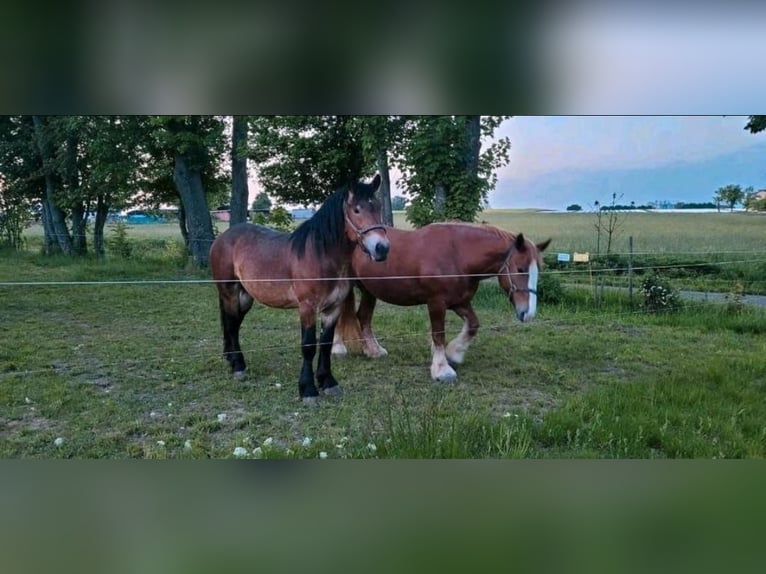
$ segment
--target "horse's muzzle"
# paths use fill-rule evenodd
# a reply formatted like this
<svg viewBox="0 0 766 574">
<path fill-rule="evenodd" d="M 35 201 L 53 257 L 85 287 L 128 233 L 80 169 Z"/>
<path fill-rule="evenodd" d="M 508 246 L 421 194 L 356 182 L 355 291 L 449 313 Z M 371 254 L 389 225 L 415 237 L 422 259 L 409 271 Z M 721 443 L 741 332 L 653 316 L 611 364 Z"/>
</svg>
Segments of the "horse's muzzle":
<svg viewBox="0 0 766 574">
<path fill-rule="evenodd" d="M 386 260 L 389 252 L 390 246 L 388 243 L 383 242 L 379 242 L 375 245 L 374 252 L 371 256 L 374 260 L 380 262 Z"/>
</svg>

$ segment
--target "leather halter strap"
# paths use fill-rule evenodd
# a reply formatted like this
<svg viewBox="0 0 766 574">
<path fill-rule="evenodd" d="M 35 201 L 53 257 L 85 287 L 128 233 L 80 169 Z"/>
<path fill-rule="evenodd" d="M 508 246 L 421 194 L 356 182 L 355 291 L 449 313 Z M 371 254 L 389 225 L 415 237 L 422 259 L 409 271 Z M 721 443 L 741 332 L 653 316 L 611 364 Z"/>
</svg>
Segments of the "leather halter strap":
<svg viewBox="0 0 766 574">
<path fill-rule="evenodd" d="M 373 230 L 378 229 L 384 229 L 385 231 L 386 226 L 382 224 L 373 224 L 363 228 L 358 228 L 350 219 L 344 209 L 344 215 L 345 219 L 348 224 L 357 235 L 357 238 L 360 239 L 367 233 Z"/>
</svg>

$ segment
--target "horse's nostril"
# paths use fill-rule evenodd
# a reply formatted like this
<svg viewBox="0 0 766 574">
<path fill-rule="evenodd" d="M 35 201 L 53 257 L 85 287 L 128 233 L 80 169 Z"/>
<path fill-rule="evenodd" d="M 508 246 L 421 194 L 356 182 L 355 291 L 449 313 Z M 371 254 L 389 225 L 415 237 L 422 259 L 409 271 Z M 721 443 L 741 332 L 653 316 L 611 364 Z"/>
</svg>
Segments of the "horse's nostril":
<svg viewBox="0 0 766 574">
<path fill-rule="evenodd" d="M 375 251 L 376 258 L 379 260 L 383 260 L 387 257 L 389 250 L 389 244 L 380 242 L 376 244 Z"/>
</svg>

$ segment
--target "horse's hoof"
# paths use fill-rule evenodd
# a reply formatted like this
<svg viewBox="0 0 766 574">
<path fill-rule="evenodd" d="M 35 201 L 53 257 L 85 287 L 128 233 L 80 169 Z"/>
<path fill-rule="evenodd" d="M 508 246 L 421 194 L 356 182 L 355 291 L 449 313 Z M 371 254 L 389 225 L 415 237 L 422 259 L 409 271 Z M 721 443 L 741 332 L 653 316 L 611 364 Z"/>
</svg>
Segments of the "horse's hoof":
<svg viewBox="0 0 766 574">
<path fill-rule="evenodd" d="M 246 375 L 246 370 L 242 370 L 240 371 L 234 371 L 233 373 L 233 377 L 238 380 L 239 380 L 243 379 Z"/>
<path fill-rule="evenodd" d="M 308 396 L 306 397 L 302 397 L 302 400 L 303 404 L 312 407 L 318 407 L 319 405 L 319 397 L 317 396 Z"/>
<path fill-rule="evenodd" d="M 438 375 L 434 378 L 435 382 L 445 384 L 453 384 L 457 382 L 457 374 L 453 372 L 451 373 L 446 373 Z"/>
<path fill-rule="evenodd" d="M 333 358 L 344 358 L 348 355 L 348 351 L 346 346 L 342 343 L 337 343 L 333 345 L 331 353 Z"/>
<path fill-rule="evenodd" d="M 340 385 L 337 385 L 323 389 L 324 395 L 329 397 L 338 398 L 342 397 L 343 391 Z"/>
</svg>

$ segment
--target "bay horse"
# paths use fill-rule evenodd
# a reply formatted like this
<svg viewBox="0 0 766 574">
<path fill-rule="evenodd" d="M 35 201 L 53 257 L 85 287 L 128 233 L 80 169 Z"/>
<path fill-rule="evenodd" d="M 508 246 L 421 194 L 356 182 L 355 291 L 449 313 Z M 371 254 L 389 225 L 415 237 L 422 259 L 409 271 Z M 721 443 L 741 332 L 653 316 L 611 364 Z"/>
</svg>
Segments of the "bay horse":
<svg viewBox="0 0 766 574">
<path fill-rule="evenodd" d="M 317 404 L 319 393 L 314 383 L 313 363 L 317 346 L 316 327 L 317 313 L 321 318 L 322 330 L 319 340 L 319 354 L 316 377 L 320 390 L 327 395 L 341 395 L 341 389 L 331 371 L 331 347 L 340 307 L 351 287 L 349 277 L 352 253 L 356 252 L 372 261 L 379 262 L 386 260 L 390 249 L 387 231 L 381 220 L 381 204 L 375 194 L 381 182 L 377 174 L 371 183 L 360 182 L 334 191 L 311 218 L 289 233 L 254 224 L 244 223 L 232 226 L 215 239 L 211 246 L 209 262 L 218 291 L 224 355 L 237 379 L 245 375 L 246 363 L 240 345 L 239 334 L 241 323 L 255 301 L 273 308 L 297 308 L 300 314 L 301 330 L 302 367 L 298 385 L 300 398 L 307 404 Z"/>
<path fill-rule="evenodd" d="M 536 314 L 537 298 L 537 283 L 542 264 L 541 254 L 548 246 L 551 240 L 536 244 L 526 239 L 522 233 L 514 234 L 490 225 L 453 222 L 430 224 L 415 230 L 387 229 L 388 239 L 397 257 L 380 264 L 371 264 L 357 253 L 352 258 L 352 268 L 362 297 L 356 314 L 353 288 L 344 302 L 334 340 L 333 355 L 342 356 L 348 352 L 344 341 L 360 341 L 364 353 L 370 357 L 383 357 L 388 353 L 378 342 L 372 330 L 372 317 L 377 299 L 400 306 L 427 305 L 431 325 L 432 351 L 431 377 L 438 382 L 454 382 L 458 377 L 453 367 L 461 363 L 472 339 L 478 332 L 479 322 L 471 303 L 481 280 L 495 275 L 514 307 L 517 318 L 523 322 L 530 322 Z M 445 319 L 447 310 L 451 310 L 464 320 L 460 334 L 445 346 Z"/>
</svg>

